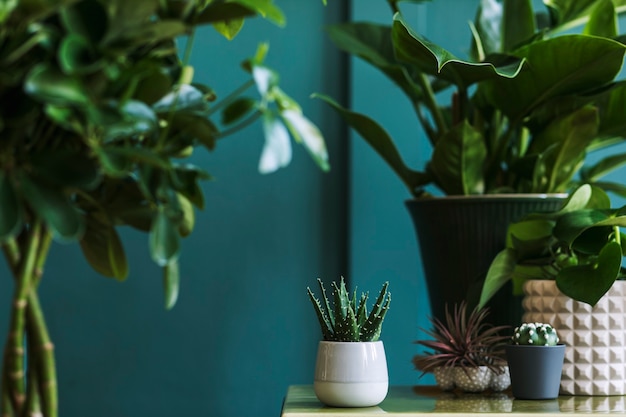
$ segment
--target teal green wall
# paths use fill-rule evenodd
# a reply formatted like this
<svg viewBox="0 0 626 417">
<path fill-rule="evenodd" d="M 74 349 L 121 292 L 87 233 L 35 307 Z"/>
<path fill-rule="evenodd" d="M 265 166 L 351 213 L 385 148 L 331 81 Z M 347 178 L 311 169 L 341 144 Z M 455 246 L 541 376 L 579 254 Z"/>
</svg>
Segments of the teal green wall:
<svg viewBox="0 0 626 417">
<path fill-rule="evenodd" d="M 412 223 L 404 204 L 411 194 L 377 154 L 369 148 L 361 138 L 353 133 L 351 139 L 349 180 L 350 186 L 350 229 L 349 238 L 350 250 L 349 269 L 354 280 L 369 288 L 389 279 L 393 300 L 383 330 L 382 338 L 386 344 L 391 382 L 397 384 L 416 384 L 433 383 L 429 376 L 420 379 L 411 362 L 418 349 L 413 341 L 426 337 L 418 328 L 430 328 L 427 317 L 430 313 L 418 246 Z M 352 108 L 373 117 L 390 133 L 407 163 L 422 170 L 430 151 L 425 137 L 409 102 L 397 87 L 369 65 L 355 59 L 352 63 L 351 92 Z M 469 47 L 470 32 L 467 23 L 474 15 L 478 0 L 447 0 L 403 7 L 404 15 L 413 28 L 451 51 L 458 56 L 465 56 Z M 386 2 L 373 0 L 367 1 L 360 0 L 353 2 L 352 19 L 389 23 L 390 11 Z"/>
</svg>

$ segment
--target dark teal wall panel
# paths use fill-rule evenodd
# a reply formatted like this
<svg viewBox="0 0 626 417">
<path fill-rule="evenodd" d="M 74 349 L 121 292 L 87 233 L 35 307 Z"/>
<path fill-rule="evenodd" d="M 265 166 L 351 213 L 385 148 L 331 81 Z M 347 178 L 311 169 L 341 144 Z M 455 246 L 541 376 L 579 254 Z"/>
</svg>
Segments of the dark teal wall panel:
<svg viewBox="0 0 626 417">
<path fill-rule="evenodd" d="M 247 78 L 238 63 L 254 53 L 258 42 L 268 40 L 271 45 L 267 63 L 280 71 L 282 88 L 300 101 L 306 114 L 322 128 L 329 143 L 333 171 L 326 175 L 319 171 L 301 146 L 295 145 L 292 165 L 283 171 L 265 177 L 256 172 L 263 141 L 259 124 L 219 143 L 215 154 L 198 152 L 193 161 L 208 170 L 216 180 L 205 184 L 206 209 L 198 215 L 195 233 L 183 242 L 181 291 L 178 305 L 167 313 L 163 308 L 160 270 L 148 259 L 147 236 L 129 230 L 123 233 L 131 267 L 131 277 L 123 284 L 95 275 L 84 262 L 76 245 L 54 245 L 41 289 L 41 297 L 57 352 L 61 417 L 96 416 L 277 416 L 288 384 L 311 382 L 319 331 L 315 316 L 306 295 L 306 285 L 314 285 L 316 277 L 332 278 L 344 273 L 344 205 L 341 140 L 342 128 L 333 112 L 319 101 L 308 98 L 313 91 L 325 91 L 339 97 L 343 93 L 341 60 L 322 32 L 323 25 L 339 18 L 342 6 L 336 3 L 324 8 L 320 0 L 296 1 L 277 1 L 289 20 L 284 30 L 262 20 L 247 21 L 240 36 L 229 44 L 208 27 L 198 34 L 193 55 L 196 77 L 223 95 Z M 0 334 L 5 335 L 9 309 L 8 296 L 12 288 L 7 273 L 0 279 Z"/>
</svg>

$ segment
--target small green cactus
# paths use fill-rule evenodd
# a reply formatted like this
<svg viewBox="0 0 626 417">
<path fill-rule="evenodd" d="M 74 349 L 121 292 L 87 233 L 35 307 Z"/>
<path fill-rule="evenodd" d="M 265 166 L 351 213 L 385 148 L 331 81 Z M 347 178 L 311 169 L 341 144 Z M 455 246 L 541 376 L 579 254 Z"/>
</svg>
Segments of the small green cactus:
<svg viewBox="0 0 626 417">
<path fill-rule="evenodd" d="M 388 282 L 384 283 L 372 310 L 368 315 L 366 304 L 368 293 L 362 293 L 357 305 L 356 287 L 351 299 L 346 287 L 342 276 L 339 284 L 332 282 L 334 310 L 331 308 L 322 279 L 317 279 L 322 295 L 324 305 L 314 295 L 311 289 L 307 287 L 308 295 L 315 309 L 325 341 L 362 342 L 377 341 L 380 337 L 383 320 L 389 308 L 391 294 L 387 292 Z"/>
<path fill-rule="evenodd" d="M 556 330 L 551 325 L 542 323 L 524 323 L 517 327 L 516 326 L 512 339 L 513 344 L 520 345 L 549 346 L 553 346 L 557 344 L 559 340 Z"/>
</svg>

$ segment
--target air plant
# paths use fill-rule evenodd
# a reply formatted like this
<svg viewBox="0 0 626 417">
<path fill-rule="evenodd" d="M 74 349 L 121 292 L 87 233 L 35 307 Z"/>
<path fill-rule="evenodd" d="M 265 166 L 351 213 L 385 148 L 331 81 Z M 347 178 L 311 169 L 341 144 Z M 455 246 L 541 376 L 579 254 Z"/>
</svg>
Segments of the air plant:
<svg viewBox="0 0 626 417">
<path fill-rule="evenodd" d="M 496 326 L 486 323 L 485 319 L 489 313 L 487 308 L 480 309 L 474 308 L 468 316 L 467 312 L 468 308 L 466 303 L 462 301 L 461 305 L 455 304 L 452 314 L 446 307 L 446 324 L 436 318 L 429 318 L 434 328 L 430 330 L 420 329 L 435 340 L 419 340 L 415 343 L 434 350 L 423 355 L 417 355 L 412 359 L 415 367 L 425 373 L 432 372 L 441 367 L 449 368 L 458 367 L 466 370 L 473 367 L 486 366 L 495 374 L 502 374 L 504 362 L 503 355 L 503 347 L 509 337 L 501 333 L 510 326 Z"/>
<path fill-rule="evenodd" d="M 324 306 L 320 300 L 316 298 L 310 288 L 306 290 L 315 310 L 320 324 L 324 340 L 329 341 L 354 342 L 362 342 L 377 341 L 380 336 L 384 318 L 388 310 L 391 299 L 391 294 L 387 292 L 388 282 L 384 283 L 377 299 L 370 313 L 368 315 L 366 304 L 368 297 L 368 293 L 362 293 L 357 305 L 357 292 L 355 287 L 352 299 L 346 288 L 343 276 L 339 284 L 332 282 L 333 309 L 328 299 L 323 282 L 318 278 L 318 282 L 322 295 Z"/>
</svg>

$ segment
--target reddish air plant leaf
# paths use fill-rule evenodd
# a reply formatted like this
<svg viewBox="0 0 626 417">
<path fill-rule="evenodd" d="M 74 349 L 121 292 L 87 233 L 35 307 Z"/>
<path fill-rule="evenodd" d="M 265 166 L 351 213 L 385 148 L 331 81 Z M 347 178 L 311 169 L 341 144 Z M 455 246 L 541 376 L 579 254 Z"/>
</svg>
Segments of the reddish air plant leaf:
<svg viewBox="0 0 626 417">
<path fill-rule="evenodd" d="M 458 366 L 464 369 L 477 366 L 487 366 L 495 372 L 499 371 L 498 365 L 502 364 L 502 346 L 509 337 L 500 335 L 501 331 L 508 329 L 508 326 L 494 326 L 484 321 L 489 313 L 488 309 L 473 309 L 468 316 L 467 306 L 464 302 L 459 305 L 455 305 L 453 310 L 446 309 L 445 324 L 437 318 L 429 319 L 434 327 L 430 330 L 420 329 L 434 340 L 417 340 L 416 343 L 432 350 L 424 355 L 416 355 L 413 360 L 416 367 L 424 373 L 431 372 L 436 368 L 442 366 L 449 367 Z"/>
</svg>

